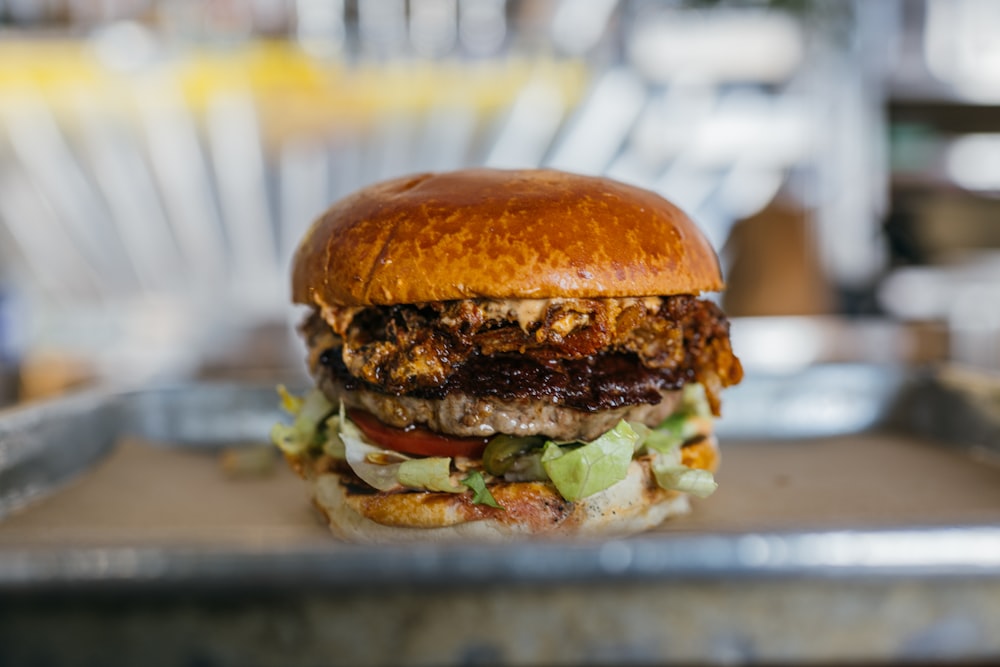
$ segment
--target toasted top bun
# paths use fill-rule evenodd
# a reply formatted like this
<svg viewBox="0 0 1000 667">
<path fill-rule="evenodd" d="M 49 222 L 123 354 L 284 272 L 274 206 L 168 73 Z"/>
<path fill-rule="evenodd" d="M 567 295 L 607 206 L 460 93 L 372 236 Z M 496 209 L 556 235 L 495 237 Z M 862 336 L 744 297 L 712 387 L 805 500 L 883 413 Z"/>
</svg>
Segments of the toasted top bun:
<svg viewBox="0 0 1000 667">
<path fill-rule="evenodd" d="M 313 224 L 300 244 L 293 265 L 293 301 L 309 305 L 373 306 L 477 298 L 511 299 L 631 297 L 695 294 L 724 288 L 716 253 L 691 220 L 677 207 L 654 193 L 607 179 L 546 170 L 511 171 L 476 169 L 449 173 L 417 175 L 370 185 L 336 203 Z"/>
</svg>

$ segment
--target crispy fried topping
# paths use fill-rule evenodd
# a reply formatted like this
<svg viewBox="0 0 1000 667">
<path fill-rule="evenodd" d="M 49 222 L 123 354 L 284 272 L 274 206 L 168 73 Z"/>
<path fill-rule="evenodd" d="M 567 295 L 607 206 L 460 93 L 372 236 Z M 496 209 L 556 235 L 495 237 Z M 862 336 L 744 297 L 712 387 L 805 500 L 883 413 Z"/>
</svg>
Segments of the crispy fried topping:
<svg viewBox="0 0 1000 667">
<path fill-rule="evenodd" d="M 456 391 L 478 396 L 542 399 L 582 410 L 593 411 L 659 401 L 663 390 L 676 389 L 691 381 L 705 384 L 713 410 L 718 412 L 718 391 L 741 380 L 742 370 L 730 347 L 727 319 L 713 303 L 690 296 L 637 299 L 568 299 L 529 303 L 474 300 L 346 309 L 328 307 L 310 317 L 302 328 L 311 347 L 310 366 L 315 374 L 332 373 L 350 388 L 373 388 L 392 395 L 440 398 Z M 325 365 L 318 360 L 326 349 L 340 352 L 324 355 Z"/>
</svg>

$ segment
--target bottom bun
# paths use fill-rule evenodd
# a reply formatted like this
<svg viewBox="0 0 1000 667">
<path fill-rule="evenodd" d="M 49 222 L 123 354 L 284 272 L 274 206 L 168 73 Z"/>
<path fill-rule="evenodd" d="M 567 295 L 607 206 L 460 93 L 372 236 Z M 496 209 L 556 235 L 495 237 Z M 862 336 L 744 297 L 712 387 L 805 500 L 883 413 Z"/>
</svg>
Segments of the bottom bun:
<svg viewBox="0 0 1000 667">
<path fill-rule="evenodd" d="M 473 504 L 468 494 L 457 494 L 426 492 L 378 493 L 357 490 L 337 472 L 316 470 L 306 476 L 312 502 L 326 518 L 332 531 L 345 540 L 368 543 L 395 543 L 421 541 L 470 541 L 503 542 L 531 536 L 554 537 L 604 537 L 630 535 L 653 528 L 669 517 L 689 512 L 687 495 L 662 489 L 657 485 L 647 460 L 634 460 L 630 465 L 626 478 L 605 490 L 575 502 L 565 501 L 550 483 L 542 482 L 514 482 L 491 485 L 490 490 L 503 509 Z"/>
</svg>

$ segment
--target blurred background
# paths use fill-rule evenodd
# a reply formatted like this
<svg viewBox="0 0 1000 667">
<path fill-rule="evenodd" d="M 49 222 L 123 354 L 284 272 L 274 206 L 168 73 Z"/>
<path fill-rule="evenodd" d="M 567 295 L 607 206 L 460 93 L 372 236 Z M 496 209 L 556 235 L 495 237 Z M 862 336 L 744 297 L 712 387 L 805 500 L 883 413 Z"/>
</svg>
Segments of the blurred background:
<svg viewBox="0 0 1000 667">
<path fill-rule="evenodd" d="M 0 0 L 0 403 L 31 399 L 94 382 L 127 386 L 196 377 L 271 378 L 302 366 L 293 327 L 301 315 L 288 304 L 288 263 L 299 235 L 330 202 L 364 184 L 405 173 L 472 166 L 549 167 L 606 175 L 658 191 L 688 210 L 719 250 L 730 286 L 722 302 L 734 320 L 734 347 L 750 369 L 792 369 L 821 361 L 854 360 L 915 364 L 951 361 L 992 369 L 1000 361 L 1000 0 L 838 0 L 757 2 L 610 0 Z"/>
</svg>

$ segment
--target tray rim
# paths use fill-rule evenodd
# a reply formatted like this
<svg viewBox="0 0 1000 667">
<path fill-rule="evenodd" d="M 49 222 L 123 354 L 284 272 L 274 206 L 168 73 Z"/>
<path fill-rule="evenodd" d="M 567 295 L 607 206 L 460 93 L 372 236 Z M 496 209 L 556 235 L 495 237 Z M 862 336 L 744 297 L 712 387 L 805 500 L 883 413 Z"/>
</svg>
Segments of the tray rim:
<svg viewBox="0 0 1000 667">
<path fill-rule="evenodd" d="M 526 542 L 501 545 L 420 543 L 404 545 L 311 544 L 290 549 L 127 546 L 65 548 L 60 546 L 0 547 L 0 592 L 88 587 L 169 589 L 184 584 L 236 589 L 252 581 L 255 587 L 379 588 L 389 586 L 471 586 L 506 584 L 557 585 L 585 581 L 593 583 L 690 580 L 730 581 L 747 580 L 846 580 L 873 583 L 907 579 L 923 580 L 1000 578 L 1000 524 L 848 530 L 643 535 L 626 538 L 578 542 Z"/>
<path fill-rule="evenodd" d="M 0 591 L 29 590 L 75 586 L 170 586 L 182 583 L 202 583 L 226 587 L 250 580 L 269 585 L 375 586 L 402 583 L 479 585 L 493 581 L 550 583 L 579 581 L 669 580 L 673 579 L 846 578 L 865 580 L 897 578 L 1000 577 L 1000 523 L 893 527 L 856 530 L 691 533 L 685 532 L 648 533 L 624 539 L 574 542 L 521 542 L 503 546 L 421 543 L 404 547 L 317 544 L 286 549 L 214 547 L 96 546 L 37 545 L 24 547 L 0 545 Z M 60 405 L 105 405 L 114 408 L 117 440 L 137 426 L 130 408 L 163 397 L 183 397 L 195 387 L 217 392 L 240 390 L 257 393 L 273 391 L 273 385 L 238 383 L 181 383 L 151 388 L 96 389 L 11 410 L 0 411 L 0 437 L 11 423 L 35 423 Z M 928 376 L 922 370 L 892 380 L 918 383 Z M 873 369 L 871 365 L 839 365 L 843 368 Z M 882 418 L 892 417 L 885 403 Z"/>
</svg>

